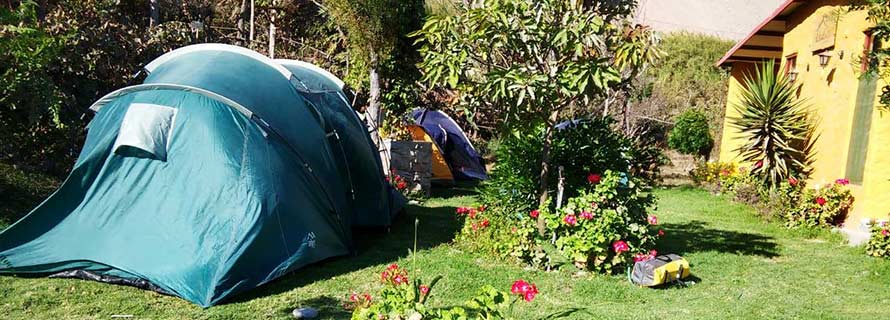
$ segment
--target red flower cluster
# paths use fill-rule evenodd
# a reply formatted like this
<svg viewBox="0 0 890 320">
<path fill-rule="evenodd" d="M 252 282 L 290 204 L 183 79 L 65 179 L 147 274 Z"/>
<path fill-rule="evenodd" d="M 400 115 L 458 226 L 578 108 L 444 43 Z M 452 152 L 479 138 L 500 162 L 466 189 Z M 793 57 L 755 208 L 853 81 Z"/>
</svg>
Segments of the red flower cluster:
<svg viewBox="0 0 890 320">
<path fill-rule="evenodd" d="M 634 262 L 638 262 L 645 261 L 655 258 L 657 255 L 657 251 L 655 250 L 651 250 L 647 253 L 637 253 L 634 257 Z"/>
<path fill-rule="evenodd" d="M 629 247 L 627 243 L 626 242 L 622 240 L 618 240 L 618 241 L 613 242 L 612 246 L 614 251 L 618 254 L 620 254 L 624 252 L 629 251 Z"/>
<path fill-rule="evenodd" d="M 402 269 L 396 264 L 390 264 L 385 271 L 381 272 L 381 282 L 397 286 L 408 283 L 408 274 L 406 270 Z"/>
<path fill-rule="evenodd" d="M 567 225 L 571 226 L 575 226 L 577 223 L 577 219 L 575 215 L 573 214 L 569 214 L 565 216 L 563 220 Z"/>
<path fill-rule="evenodd" d="M 882 229 L 881 231 L 881 235 L 885 237 L 890 236 L 890 230 L 886 229 Z"/>
<path fill-rule="evenodd" d="M 474 219 L 479 212 L 483 212 L 486 208 L 485 206 L 480 206 L 479 209 L 467 207 L 460 207 L 456 209 L 456 214 L 459 216 L 463 215 L 467 215 L 470 219 Z"/>
<path fill-rule="evenodd" d="M 421 285 L 419 288 L 420 294 L 424 296 L 428 294 L 430 290 L 429 286 L 425 285 Z"/>
<path fill-rule="evenodd" d="M 826 203 L 827 202 L 825 198 L 820 196 L 821 197 L 817 197 L 815 200 L 816 203 L 821 206 L 824 206 Z"/>
<path fill-rule="evenodd" d="M 837 184 L 842 185 L 847 185 L 851 182 L 848 179 L 844 178 L 840 179 L 838 179 L 834 182 Z"/>
<path fill-rule="evenodd" d="M 789 185 L 793 186 L 797 186 L 799 184 L 799 180 L 793 177 L 789 177 L 788 180 Z"/>
<path fill-rule="evenodd" d="M 511 293 L 518 295 L 526 301 L 528 302 L 532 301 L 539 292 L 536 285 L 527 282 L 521 279 L 514 281 L 511 287 Z"/>
<path fill-rule="evenodd" d="M 354 292 L 350 294 L 348 301 L 344 303 L 343 307 L 348 310 L 352 310 L 360 308 L 366 308 L 371 306 L 372 300 L 372 296 L 367 293 L 359 294 Z"/>
<path fill-rule="evenodd" d="M 529 214 L 532 218 L 537 218 L 539 215 L 539 210 L 535 209 L 536 210 L 532 210 Z"/>
<path fill-rule="evenodd" d="M 582 211 L 580 215 L 580 217 L 586 220 L 590 220 L 593 219 L 594 216 L 593 213 L 585 211 Z"/>
<path fill-rule="evenodd" d="M 647 219 L 648 223 L 652 225 L 657 225 L 658 223 L 657 216 L 651 215 L 647 217 Z"/>
<path fill-rule="evenodd" d="M 588 182 L 591 184 L 598 184 L 601 180 L 602 179 L 601 175 L 592 173 L 590 173 L 587 177 Z"/>
<path fill-rule="evenodd" d="M 665 232 L 663 230 L 659 229 L 657 233 L 659 237 L 664 236 L 665 234 Z"/>
<path fill-rule="evenodd" d="M 757 169 L 763 166 L 763 160 L 759 160 L 754 164 L 753 168 Z"/>
</svg>

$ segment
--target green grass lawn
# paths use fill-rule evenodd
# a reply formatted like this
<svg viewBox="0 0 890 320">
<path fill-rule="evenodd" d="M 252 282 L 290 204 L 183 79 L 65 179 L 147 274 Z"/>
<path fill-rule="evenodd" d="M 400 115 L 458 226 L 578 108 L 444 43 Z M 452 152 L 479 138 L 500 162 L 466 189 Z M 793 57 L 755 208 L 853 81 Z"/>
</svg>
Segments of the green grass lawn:
<svg viewBox="0 0 890 320">
<path fill-rule="evenodd" d="M 349 291 L 376 291 L 379 271 L 393 261 L 409 267 L 408 249 L 413 244 L 413 219 L 419 218 L 419 253 L 416 257 L 416 267 L 424 278 L 443 275 L 431 298 L 433 307 L 455 306 L 470 298 L 478 287 L 488 284 L 507 290 L 514 279 L 523 278 L 537 284 L 541 293 L 533 303 L 520 305 L 518 310 L 530 315 L 520 319 L 529 319 L 572 308 L 582 309 L 570 317 L 578 319 L 742 318 L 749 319 L 776 318 L 885 319 L 890 297 L 890 262 L 866 257 L 860 248 L 845 247 L 839 236 L 826 232 L 787 231 L 779 224 L 764 223 L 748 208 L 696 189 L 675 188 L 656 191 L 660 199 L 657 214 L 667 234 L 659 245 L 659 252 L 674 252 L 685 256 L 691 262 L 697 284 L 685 288 L 649 289 L 633 287 L 621 276 L 591 275 L 576 277 L 565 274 L 536 271 L 458 250 L 449 243 L 458 229 L 453 213 L 456 207 L 473 204 L 475 199 L 469 190 L 461 189 L 442 192 L 422 206 L 411 206 L 389 232 L 364 232 L 356 237 L 360 250 L 357 255 L 333 259 L 299 270 L 272 283 L 242 295 L 224 305 L 203 309 L 179 299 L 137 289 L 78 280 L 0 277 L 0 318 L 24 319 L 91 318 L 106 319 L 113 315 L 130 315 L 143 319 L 225 319 L 288 318 L 291 310 L 299 305 L 320 308 L 324 319 L 342 319 L 350 316 L 339 306 Z M 29 202 L 26 208 L 40 201 L 33 193 L 48 192 L 40 188 L 24 188 L 11 194 L 22 199 L 12 201 L 9 194 L 0 194 L 0 225 L 21 216 L 22 202 Z M 52 183 L 43 178 L 16 176 L 19 182 Z M 10 174 L 0 174 L 0 179 L 9 179 Z"/>
</svg>

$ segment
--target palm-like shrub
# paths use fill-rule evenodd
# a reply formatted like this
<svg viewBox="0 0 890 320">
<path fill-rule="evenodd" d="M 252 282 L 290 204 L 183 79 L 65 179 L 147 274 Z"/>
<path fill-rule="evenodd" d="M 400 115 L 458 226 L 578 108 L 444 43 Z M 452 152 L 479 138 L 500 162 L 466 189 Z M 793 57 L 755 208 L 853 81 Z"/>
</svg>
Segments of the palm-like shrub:
<svg viewBox="0 0 890 320">
<path fill-rule="evenodd" d="M 731 125 L 740 130 L 746 142 L 736 150 L 741 154 L 743 160 L 754 163 L 751 174 L 762 178 L 763 182 L 771 186 L 776 186 L 790 177 L 802 177 L 808 174 L 809 155 L 814 138 L 811 134 L 812 127 L 805 102 L 796 96 L 797 86 L 783 74 L 777 73 L 773 63 L 764 63 L 752 74 L 746 75 L 740 97 L 740 102 L 734 105 L 740 116 L 731 118 Z"/>
</svg>

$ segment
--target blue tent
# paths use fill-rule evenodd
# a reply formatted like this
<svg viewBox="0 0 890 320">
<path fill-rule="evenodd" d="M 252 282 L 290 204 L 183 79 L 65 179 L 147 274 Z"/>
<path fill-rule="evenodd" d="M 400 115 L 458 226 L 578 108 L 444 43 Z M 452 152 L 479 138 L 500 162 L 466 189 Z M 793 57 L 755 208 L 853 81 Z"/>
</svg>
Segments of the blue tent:
<svg viewBox="0 0 890 320">
<path fill-rule="evenodd" d="M 411 113 L 416 123 L 421 126 L 426 132 L 437 144 L 450 168 L 455 179 L 468 180 L 484 180 L 488 178 L 483 160 L 463 131 L 452 118 L 443 112 L 439 111 L 423 109 L 416 109 Z"/>
<path fill-rule="evenodd" d="M 387 226 L 404 201 L 384 182 L 380 163 L 366 130 L 352 119 L 356 116 L 335 90 L 306 91 L 312 72 L 295 72 L 251 50 L 227 45 L 207 44 L 184 47 L 163 55 L 144 68 L 149 73 L 143 84 L 120 89 L 103 97 L 90 108 L 96 111 L 81 153 L 71 173 L 59 189 L 33 211 L 0 234 L 0 274 L 27 274 L 44 275 L 62 272 L 69 276 L 142 286 L 174 295 L 206 307 L 261 285 L 301 267 L 329 257 L 347 254 L 352 249 L 351 228 L 359 223 Z"/>
</svg>

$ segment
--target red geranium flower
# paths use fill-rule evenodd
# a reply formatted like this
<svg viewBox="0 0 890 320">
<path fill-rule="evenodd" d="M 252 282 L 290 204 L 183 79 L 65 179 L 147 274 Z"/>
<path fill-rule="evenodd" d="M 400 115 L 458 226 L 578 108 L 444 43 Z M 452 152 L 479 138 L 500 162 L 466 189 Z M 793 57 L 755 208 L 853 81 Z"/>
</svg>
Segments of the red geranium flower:
<svg viewBox="0 0 890 320">
<path fill-rule="evenodd" d="M 477 214 L 477 210 L 473 208 L 470 208 L 469 211 L 469 217 L 470 219 L 474 219 L 475 218 Z"/>
<path fill-rule="evenodd" d="M 394 263 L 390 265 L 387 268 L 388 271 L 394 271 L 399 269 L 399 266 L 396 264 Z"/>
<path fill-rule="evenodd" d="M 658 234 L 659 237 L 664 236 L 665 232 L 663 230 L 659 229 L 657 234 Z"/>
<path fill-rule="evenodd" d="M 652 225 L 657 225 L 658 223 L 657 216 L 651 215 L 647 217 L 647 219 L 648 223 Z"/>
<path fill-rule="evenodd" d="M 598 184 L 601 180 L 601 176 L 598 174 L 590 173 L 587 177 L 588 182 L 592 184 Z"/>
<path fill-rule="evenodd" d="M 537 218 L 539 215 L 539 210 L 535 209 L 536 210 L 533 210 L 529 213 L 532 218 Z"/>
<path fill-rule="evenodd" d="M 592 213 L 586 211 L 582 211 L 580 215 L 580 217 L 586 220 L 590 220 L 594 217 Z"/>
<path fill-rule="evenodd" d="M 618 241 L 613 242 L 612 246 L 614 251 L 619 254 L 620 254 L 629 250 L 629 247 L 626 242 L 622 240 L 618 240 Z"/>
<path fill-rule="evenodd" d="M 564 222 L 569 225 L 572 226 L 576 225 L 577 221 L 577 219 L 575 215 L 573 214 L 569 214 L 564 217 Z"/>
<path fill-rule="evenodd" d="M 797 179 L 793 177 L 789 177 L 788 179 L 788 183 L 792 186 L 797 186 L 799 182 L 798 179 Z"/>
<path fill-rule="evenodd" d="M 815 199 L 815 200 L 818 205 L 823 206 L 826 204 L 826 199 L 822 197 L 819 197 Z"/>
<path fill-rule="evenodd" d="M 477 210 L 480 212 L 484 212 L 487 208 L 487 206 L 486 205 L 483 205 L 479 206 Z"/>
<path fill-rule="evenodd" d="M 511 293 L 518 295 L 524 299 L 524 300 L 529 302 L 533 300 L 536 294 L 540 293 L 539 292 L 535 285 L 521 279 L 514 282 L 511 287 Z"/>
<path fill-rule="evenodd" d="M 762 167 L 763 165 L 763 160 L 758 160 L 753 167 L 754 168 L 756 169 Z"/>
<path fill-rule="evenodd" d="M 842 185 L 847 185 L 849 184 L 849 180 L 845 178 L 841 178 L 843 179 L 837 179 L 836 182 L 837 184 Z"/>
<path fill-rule="evenodd" d="M 486 219 L 482 221 L 481 226 L 484 228 L 489 226 L 490 224 L 489 220 Z"/>
<path fill-rule="evenodd" d="M 419 288 L 421 295 L 426 295 L 428 294 L 430 289 L 429 287 L 425 285 L 421 285 Z"/>
<path fill-rule="evenodd" d="M 881 234 L 881 235 L 886 237 L 889 236 L 890 236 L 890 230 L 886 229 L 882 229 Z"/>
</svg>

